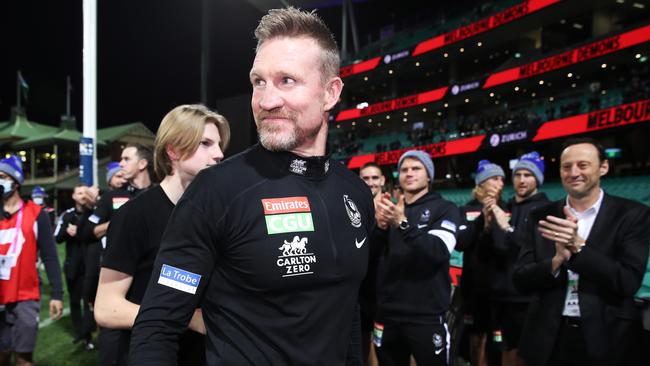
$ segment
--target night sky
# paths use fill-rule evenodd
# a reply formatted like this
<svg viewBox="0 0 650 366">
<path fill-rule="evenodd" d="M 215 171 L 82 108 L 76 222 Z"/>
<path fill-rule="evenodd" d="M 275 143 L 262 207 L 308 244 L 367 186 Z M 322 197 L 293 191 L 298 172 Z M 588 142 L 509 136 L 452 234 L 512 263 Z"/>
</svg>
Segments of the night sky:
<svg viewBox="0 0 650 366">
<path fill-rule="evenodd" d="M 138 121 L 143 122 L 154 132 L 165 113 L 177 104 L 200 102 L 201 0 L 101 0 L 98 9 L 98 128 Z M 27 109 L 28 118 L 39 123 L 57 125 L 65 110 L 66 75 L 70 75 L 73 83 L 72 110 L 78 121 L 78 128 L 82 130 L 82 0 L 52 1 L 20 0 L 5 0 L 0 7 L 0 13 L 5 15 L 0 23 L 2 50 L 0 76 L 0 121 L 9 120 L 10 109 L 16 102 L 16 70 L 20 69 L 30 88 Z M 208 105 L 213 105 L 217 99 L 249 93 L 248 72 L 254 56 L 253 31 L 262 13 L 245 0 L 216 0 L 212 3 L 211 62 Z M 378 0 L 355 1 L 360 41 L 364 42 L 369 32 L 378 33 L 379 28 L 404 13 L 414 11 L 421 2 Z M 339 5 L 318 10 L 340 41 L 341 30 L 341 10 Z"/>
</svg>

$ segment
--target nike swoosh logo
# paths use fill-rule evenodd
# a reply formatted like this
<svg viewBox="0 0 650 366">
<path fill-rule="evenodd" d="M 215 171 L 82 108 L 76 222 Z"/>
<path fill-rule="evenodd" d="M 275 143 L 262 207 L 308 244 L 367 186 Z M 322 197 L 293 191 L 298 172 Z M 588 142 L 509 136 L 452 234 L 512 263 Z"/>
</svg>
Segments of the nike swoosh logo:
<svg viewBox="0 0 650 366">
<path fill-rule="evenodd" d="M 442 349 L 436 350 L 434 351 L 436 355 L 440 354 L 444 349 L 445 348 L 440 348 Z"/>
<path fill-rule="evenodd" d="M 428 226 L 427 224 L 418 224 L 417 226 L 419 229 L 424 228 Z"/>
<path fill-rule="evenodd" d="M 356 237 L 355 240 L 355 244 L 357 248 L 361 248 L 364 244 L 366 240 L 366 237 L 364 237 L 364 238 L 361 242 L 357 241 Z"/>
</svg>

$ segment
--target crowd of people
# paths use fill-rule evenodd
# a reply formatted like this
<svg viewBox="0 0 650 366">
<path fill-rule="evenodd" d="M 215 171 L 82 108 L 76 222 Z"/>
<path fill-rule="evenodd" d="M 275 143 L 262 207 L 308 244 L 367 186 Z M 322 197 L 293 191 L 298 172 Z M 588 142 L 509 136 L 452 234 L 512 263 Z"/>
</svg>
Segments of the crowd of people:
<svg viewBox="0 0 650 366">
<path fill-rule="evenodd" d="M 0 224 L 0 365 L 8 364 L 12 354 L 17 365 L 33 365 L 41 294 L 36 263 L 40 256 L 50 283 L 49 309 L 52 320 L 62 316 L 63 286 L 55 242 L 66 243 L 65 274 L 75 339 L 92 352 L 97 328 L 99 361 L 103 365 L 410 365 L 451 365 L 462 357 L 475 365 L 632 365 L 642 357 L 640 309 L 649 302 L 634 302 L 646 268 L 650 235 L 650 208 L 604 193 L 599 181 L 610 169 L 599 142 L 586 138 L 567 141 L 559 158 L 566 199 L 551 203 L 539 189 L 544 181 L 544 162 L 536 151 L 520 156 L 511 174 L 515 197 L 500 197 L 507 176 L 501 167 L 483 159 L 477 168 L 473 201 L 460 208 L 433 191 L 435 164 L 426 152 L 411 149 L 398 158 L 399 190 L 383 192 L 386 181 L 379 166 L 370 162 L 356 174 L 326 155 L 329 115 L 344 87 L 339 75 L 340 59 L 334 36 L 316 14 L 291 8 L 269 10 L 254 32 L 258 42 L 250 74 L 253 113 L 260 143 L 222 161 L 231 135 L 228 119 L 202 105 L 181 105 L 168 112 L 158 128 L 153 147 L 129 143 L 121 153 L 121 160 L 107 165 L 107 192 L 80 184 L 73 191 L 74 206 L 60 216 L 54 230 L 40 191 L 23 201 L 18 192 L 24 180 L 20 158 L 13 156 L 0 160 L 0 184 L 3 200 Z M 452 288 L 448 264 L 453 250 L 463 251 L 465 260 L 459 291 Z M 452 298 L 460 297 L 462 322 L 448 322 Z"/>
</svg>

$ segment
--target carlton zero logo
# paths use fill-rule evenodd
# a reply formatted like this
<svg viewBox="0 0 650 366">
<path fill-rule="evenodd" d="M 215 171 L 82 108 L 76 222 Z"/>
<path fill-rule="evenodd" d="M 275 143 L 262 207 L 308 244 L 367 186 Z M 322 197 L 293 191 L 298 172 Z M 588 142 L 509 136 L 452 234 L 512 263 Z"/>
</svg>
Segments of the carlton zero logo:
<svg viewBox="0 0 650 366">
<path fill-rule="evenodd" d="M 276 265 L 284 271 L 282 277 L 289 277 L 313 274 L 313 270 L 312 265 L 317 262 L 316 254 L 309 252 L 307 247 L 308 241 L 307 237 L 294 236 L 292 241 L 284 240 L 284 243 L 277 249 L 281 251 L 281 253 L 277 258 Z"/>
<path fill-rule="evenodd" d="M 264 211 L 267 230 L 267 234 L 279 234 L 291 232 L 305 232 L 314 231 L 313 221 L 311 213 L 311 208 L 307 197 L 301 196 L 291 197 L 264 199 L 261 200 Z"/>
</svg>

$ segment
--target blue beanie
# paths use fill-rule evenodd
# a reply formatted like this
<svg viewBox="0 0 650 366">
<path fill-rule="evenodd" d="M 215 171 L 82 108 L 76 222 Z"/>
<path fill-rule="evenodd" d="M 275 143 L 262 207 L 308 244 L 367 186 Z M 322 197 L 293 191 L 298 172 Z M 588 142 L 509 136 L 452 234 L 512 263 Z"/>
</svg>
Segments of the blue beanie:
<svg viewBox="0 0 650 366">
<path fill-rule="evenodd" d="M 106 167 L 107 168 L 106 177 L 106 182 L 109 183 L 114 174 L 118 172 L 121 168 L 118 162 L 112 161 L 114 162 L 109 162 Z"/>
<path fill-rule="evenodd" d="M 42 187 L 37 185 L 37 186 L 34 187 L 31 194 L 31 197 L 48 197 L 48 195 Z"/>
<path fill-rule="evenodd" d="M 20 158 L 15 155 L 10 155 L 9 157 L 0 160 L 0 170 L 15 179 L 19 183 L 17 184 L 23 185 L 24 179 L 22 168 L 22 162 Z"/>
<path fill-rule="evenodd" d="M 488 160 L 482 160 L 478 162 L 478 167 L 475 178 L 475 184 L 477 185 L 488 179 L 496 176 L 500 176 L 505 178 L 505 174 L 503 170 L 499 165 L 492 163 Z"/>
<path fill-rule="evenodd" d="M 515 165 L 513 169 L 513 173 L 519 170 L 524 169 L 530 171 L 535 177 L 539 185 L 542 185 L 544 181 L 544 173 L 545 167 L 544 162 L 541 158 L 538 152 L 532 150 L 532 152 L 522 155 L 519 160 Z"/>
<path fill-rule="evenodd" d="M 428 153 L 420 150 L 409 150 L 402 155 L 399 159 L 398 166 L 398 171 L 401 167 L 402 163 L 405 158 L 414 158 L 419 160 L 424 166 L 427 172 L 429 178 L 433 183 L 434 177 L 434 165 Z"/>
</svg>

